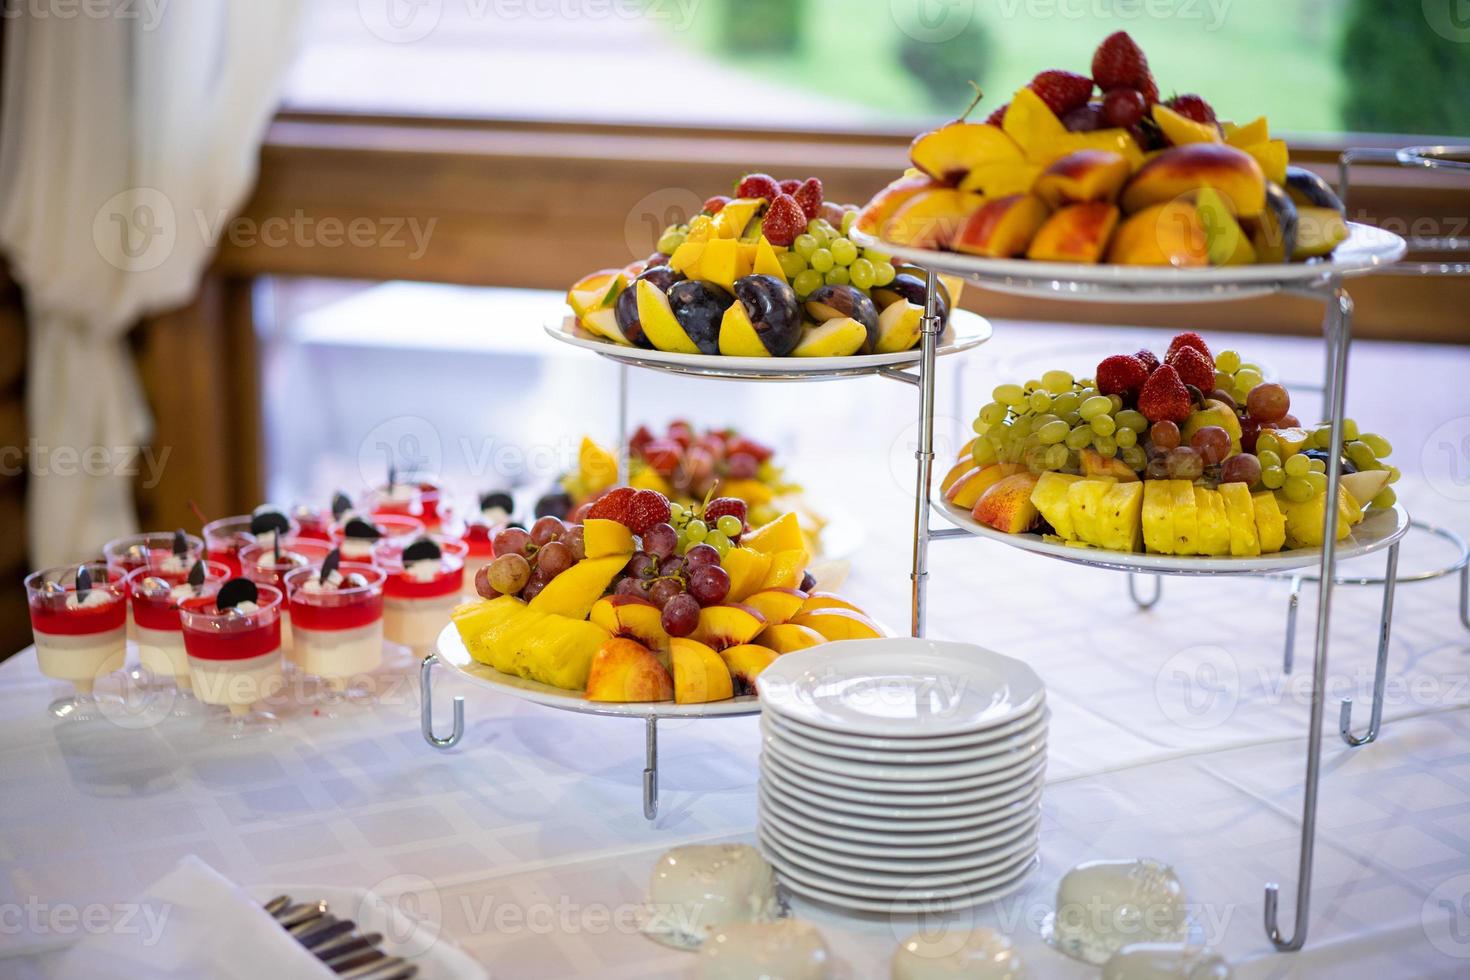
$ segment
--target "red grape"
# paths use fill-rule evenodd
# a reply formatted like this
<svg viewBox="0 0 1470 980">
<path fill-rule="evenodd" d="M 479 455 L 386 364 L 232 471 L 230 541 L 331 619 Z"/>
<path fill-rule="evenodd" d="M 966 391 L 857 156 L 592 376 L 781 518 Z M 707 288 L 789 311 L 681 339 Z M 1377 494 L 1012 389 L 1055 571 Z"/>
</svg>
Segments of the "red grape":
<svg viewBox="0 0 1470 980">
<path fill-rule="evenodd" d="M 521 591 L 521 597 L 528 602 L 534 599 L 545 587 L 550 580 L 542 576 L 538 569 L 532 572 L 528 581 Z"/>
<path fill-rule="evenodd" d="M 757 474 L 759 462 L 754 455 L 742 452 L 738 452 L 731 455 L 727 461 L 729 476 L 734 479 L 753 479 Z"/>
<path fill-rule="evenodd" d="M 680 557 L 671 555 L 660 559 L 658 566 L 658 576 L 665 577 L 681 576 L 685 571 L 686 567 L 684 560 Z"/>
<path fill-rule="evenodd" d="M 638 578 L 629 576 L 620 580 L 614 590 L 616 594 L 632 596 L 644 599 L 649 599 L 649 588 L 646 582 Z"/>
<path fill-rule="evenodd" d="M 661 617 L 661 622 L 665 632 L 674 637 L 688 636 L 697 628 L 700 611 L 700 605 L 693 596 L 681 593 L 670 596 L 664 605 Z"/>
<path fill-rule="evenodd" d="M 1280 383 L 1264 382 L 1252 388 L 1246 399 L 1247 412 L 1258 421 L 1278 421 L 1288 414 L 1290 406 L 1290 398 L 1285 388 Z"/>
<path fill-rule="evenodd" d="M 636 552 L 624 567 L 624 571 L 627 575 L 637 578 L 647 578 L 656 573 L 658 563 L 657 558 L 645 552 Z"/>
<path fill-rule="evenodd" d="M 1221 402 L 1233 409 L 1238 409 L 1238 404 L 1234 397 L 1228 392 L 1222 389 L 1216 388 L 1209 393 L 1208 398 Z"/>
<path fill-rule="evenodd" d="M 729 593 L 730 581 L 728 574 L 720 565 L 702 565 L 693 569 L 690 574 L 689 592 L 703 605 L 712 605 L 722 602 Z"/>
<path fill-rule="evenodd" d="M 1179 446 L 1169 451 L 1164 460 L 1169 478 L 1192 480 L 1197 479 L 1203 472 L 1203 461 L 1199 453 L 1190 447 Z"/>
<path fill-rule="evenodd" d="M 1125 128 L 1135 124 L 1142 118 L 1147 109 L 1145 98 L 1139 90 L 1128 88 L 1117 88 L 1106 93 L 1102 105 L 1102 115 L 1108 126 Z"/>
<path fill-rule="evenodd" d="M 1261 429 L 1266 426 L 1247 416 L 1241 419 L 1241 435 L 1240 440 L 1242 448 L 1245 452 L 1251 453 L 1255 452 L 1257 438 Z"/>
<path fill-rule="evenodd" d="M 677 547 L 678 539 L 677 533 L 671 525 L 665 522 L 657 524 L 650 528 L 641 536 L 644 549 L 651 554 L 660 558 L 664 558 L 674 554 Z"/>
<path fill-rule="evenodd" d="M 487 582 L 492 589 L 501 594 L 516 594 L 528 583 L 532 573 L 531 567 L 525 558 L 519 554 L 512 553 L 498 556 L 486 566 Z"/>
<path fill-rule="evenodd" d="M 1298 418 L 1292 414 L 1287 414 L 1277 420 L 1277 428 L 1299 427 L 1301 423 Z"/>
<path fill-rule="evenodd" d="M 674 596 L 684 594 L 684 587 L 681 582 L 673 578 L 658 578 L 649 589 L 649 599 L 662 610 Z"/>
<path fill-rule="evenodd" d="M 1145 469 L 1144 473 L 1145 479 L 1152 480 L 1160 480 L 1169 478 L 1168 468 L 1164 459 L 1161 457 L 1150 460 Z"/>
<path fill-rule="evenodd" d="M 532 526 L 530 533 L 531 542 L 539 547 L 557 539 L 566 531 L 566 525 L 557 517 L 549 515 L 538 519 Z"/>
<path fill-rule="evenodd" d="M 476 591 L 482 598 L 492 599 L 502 594 L 490 585 L 488 575 L 490 566 L 486 564 L 476 572 L 474 583 Z"/>
<path fill-rule="evenodd" d="M 1226 459 L 1222 466 L 1221 473 L 1221 483 L 1243 483 L 1250 487 L 1254 487 L 1261 478 L 1261 468 L 1258 458 L 1250 453 L 1240 453 Z"/>
<path fill-rule="evenodd" d="M 537 554 L 537 568 L 546 575 L 547 579 L 553 578 L 572 566 L 575 562 L 571 548 L 561 541 L 551 541 L 542 547 Z"/>
<path fill-rule="evenodd" d="M 1230 436 L 1222 426 L 1205 425 L 1198 429 L 1191 437 L 1191 447 L 1200 454 L 1205 465 L 1212 465 L 1225 459 L 1231 448 Z"/>
<path fill-rule="evenodd" d="M 584 527 L 579 524 L 570 527 L 560 540 L 570 548 L 576 561 L 581 561 L 585 556 Z"/>
<path fill-rule="evenodd" d="M 1165 451 L 1174 449 L 1180 445 L 1180 431 L 1178 425 L 1174 422 L 1166 419 L 1153 424 L 1149 431 L 1149 438 L 1154 447 Z"/>
<path fill-rule="evenodd" d="M 690 548 L 686 553 L 684 557 L 685 566 L 690 570 L 707 565 L 713 565 L 717 566 L 722 562 L 718 551 L 710 545 L 701 543 Z"/>
<path fill-rule="evenodd" d="M 495 554 L 499 556 L 514 554 L 523 554 L 530 541 L 529 534 L 523 529 L 516 527 L 508 527 L 498 532 L 495 537 L 492 546 Z"/>
</svg>

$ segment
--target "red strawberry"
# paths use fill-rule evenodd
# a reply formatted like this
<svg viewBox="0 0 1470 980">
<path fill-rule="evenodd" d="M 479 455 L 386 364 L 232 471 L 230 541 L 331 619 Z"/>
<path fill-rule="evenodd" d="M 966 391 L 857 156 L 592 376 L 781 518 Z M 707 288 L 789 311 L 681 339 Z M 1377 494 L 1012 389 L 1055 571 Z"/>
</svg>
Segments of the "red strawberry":
<svg viewBox="0 0 1470 980">
<path fill-rule="evenodd" d="M 1009 107 L 1010 103 L 1008 102 L 993 110 L 990 115 L 986 118 L 985 123 L 999 127 L 1003 125 L 1006 112 Z"/>
<path fill-rule="evenodd" d="M 801 184 L 798 190 L 791 195 L 801 207 L 806 216 L 808 221 L 815 219 L 819 215 L 823 201 L 823 185 L 819 178 L 811 177 Z"/>
<path fill-rule="evenodd" d="M 669 522 L 671 515 L 669 500 L 660 492 L 648 489 L 636 490 L 627 507 L 627 526 L 636 534 L 642 534 L 657 524 Z"/>
<path fill-rule="evenodd" d="M 1186 384 L 1195 386 L 1203 392 L 1212 390 L 1215 383 L 1215 372 L 1210 360 L 1193 347 L 1182 346 L 1169 356 L 1167 363 L 1177 371 L 1181 380 Z"/>
<path fill-rule="evenodd" d="M 1126 31 L 1118 31 L 1108 36 L 1097 48 L 1092 59 L 1091 70 L 1092 78 L 1104 92 L 1117 88 L 1134 87 L 1143 91 L 1147 99 L 1148 93 L 1143 84 L 1150 76 L 1146 56 Z"/>
<path fill-rule="evenodd" d="M 1178 373 L 1172 366 L 1166 363 L 1150 374 L 1138 396 L 1137 409 L 1152 422 L 1168 420 L 1178 423 L 1186 422 L 1193 410 L 1193 401 Z"/>
<path fill-rule="evenodd" d="M 645 446 L 656 438 L 646 425 L 640 425 L 629 439 L 629 452 L 632 457 L 641 457 Z"/>
<path fill-rule="evenodd" d="M 780 186 L 775 179 L 765 173 L 753 173 L 745 176 L 738 184 L 736 188 L 736 196 L 742 198 L 764 198 L 770 201 L 775 199 L 781 192 Z"/>
<path fill-rule="evenodd" d="M 1165 361 L 1168 362 L 1180 347 L 1190 347 L 1197 350 L 1213 363 L 1213 356 L 1204 340 L 1196 332 L 1184 332 L 1177 335 L 1172 339 L 1166 352 Z M 1213 374 L 1210 387 L 1213 387 Z"/>
<path fill-rule="evenodd" d="M 782 193 L 793 194 L 801 187 L 803 182 L 798 179 L 787 179 L 779 182 L 779 188 Z"/>
<path fill-rule="evenodd" d="M 728 454 L 742 453 L 750 455 L 759 462 L 764 462 L 772 456 L 774 451 L 770 448 L 748 437 L 737 435 L 729 441 L 726 448 Z"/>
<path fill-rule="evenodd" d="M 1138 359 L 1129 355 L 1114 355 L 1106 358 L 1098 364 L 1096 372 L 1096 383 L 1099 392 L 1104 395 L 1116 394 L 1130 396 L 1137 394 L 1149 376 L 1148 370 Z"/>
<path fill-rule="evenodd" d="M 747 507 L 746 502 L 738 498 L 728 497 L 720 497 L 712 500 L 705 508 L 703 518 L 707 526 L 713 529 L 719 518 L 725 515 L 732 515 L 738 518 L 744 526 L 747 516 Z"/>
<path fill-rule="evenodd" d="M 590 518 L 614 520 L 628 527 L 628 506 L 638 491 L 631 487 L 620 487 L 610 490 L 597 500 L 586 511 L 583 519 Z"/>
<path fill-rule="evenodd" d="M 643 455 L 650 468 L 663 477 L 674 473 L 682 460 L 683 448 L 679 443 L 669 439 L 654 439 L 644 446 Z"/>
<path fill-rule="evenodd" d="M 1048 70 L 1035 75 L 1029 86 L 1058 117 L 1070 110 L 1086 103 L 1093 89 L 1093 79 L 1070 72 L 1059 70 Z"/>
<path fill-rule="evenodd" d="M 686 449 L 693 444 L 695 434 L 692 425 L 687 421 L 680 419 L 672 422 L 668 425 L 666 433 L 667 438 L 677 442 Z"/>
<path fill-rule="evenodd" d="M 1197 122 L 1208 125 L 1213 125 L 1217 123 L 1217 117 L 1211 106 L 1198 95 L 1193 94 L 1175 95 L 1165 103 L 1167 107 L 1180 114 Z"/>
<path fill-rule="evenodd" d="M 1156 355 L 1145 349 L 1143 349 L 1132 355 L 1142 363 L 1150 374 L 1159 367 L 1161 362 Z"/>
<path fill-rule="evenodd" d="M 791 195 L 779 194 L 771 203 L 762 222 L 762 233 L 772 245 L 791 246 L 797 236 L 806 231 L 809 220 L 802 205 Z"/>
<path fill-rule="evenodd" d="M 727 203 L 731 200 L 728 196 L 722 195 L 717 195 L 708 199 L 704 202 L 702 210 L 705 214 L 712 215 L 719 213 Z"/>
<path fill-rule="evenodd" d="M 1146 73 L 1144 78 L 1137 83 L 1137 87 L 1143 95 L 1146 102 L 1150 107 L 1159 101 L 1159 91 L 1155 80 L 1151 74 Z"/>
</svg>

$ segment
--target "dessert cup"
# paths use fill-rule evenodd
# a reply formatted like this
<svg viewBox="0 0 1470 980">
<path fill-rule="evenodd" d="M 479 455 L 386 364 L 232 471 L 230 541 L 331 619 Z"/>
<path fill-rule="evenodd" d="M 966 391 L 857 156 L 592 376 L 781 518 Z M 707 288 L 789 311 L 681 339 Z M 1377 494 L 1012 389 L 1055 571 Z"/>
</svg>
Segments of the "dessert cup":
<svg viewBox="0 0 1470 980">
<path fill-rule="evenodd" d="M 196 586 L 189 583 L 189 570 L 179 574 L 174 564 L 165 560 L 152 560 L 148 565 L 134 569 L 125 578 L 141 673 L 148 680 L 167 678 L 172 682 L 176 694 L 171 713 L 178 717 L 197 714 L 203 705 L 194 694 L 188 658 L 185 648 L 179 606 L 185 600 L 201 596 L 212 596 L 229 576 L 229 570 L 221 563 L 205 561 L 203 567 L 203 582 Z"/>
<path fill-rule="evenodd" d="M 440 486 L 430 481 L 420 481 L 379 486 L 369 491 L 365 504 L 366 513 L 375 518 L 388 515 L 413 517 L 421 521 L 428 531 L 439 531 L 449 516 L 448 498 Z"/>
<path fill-rule="evenodd" d="M 463 594 L 467 599 L 478 598 L 475 583 L 480 571 L 494 559 L 493 542 L 494 527 L 480 521 L 473 521 L 465 526 L 459 535 L 466 548 Z"/>
<path fill-rule="evenodd" d="M 186 576 L 195 561 L 204 556 L 204 543 L 199 536 L 182 534 L 183 551 L 175 552 L 176 539 L 180 537 L 181 532 L 158 531 L 125 536 L 108 541 L 102 550 L 106 565 L 120 577 L 144 566 L 157 568 L 166 573 Z"/>
<path fill-rule="evenodd" d="M 239 576 L 241 572 L 239 551 L 251 543 L 258 543 L 268 548 L 273 545 L 273 532 L 259 535 L 251 533 L 252 515 L 240 515 L 211 521 L 203 527 L 203 535 L 208 559 L 222 563 L 230 570 L 232 576 Z M 294 521 L 289 521 L 289 527 L 285 534 L 288 539 L 295 536 L 300 529 Z"/>
<path fill-rule="evenodd" d="M 384 514 L 369 518 L 349 517 L 334 524 L 331 530 L 331 541 L 339 550 L 343 562 L 374 563 L 377 547 L 381 542 L 410 540 L 426 532 L 424 523 L 417 518 L 404 515 Z M 376 538 L 362 537 L 351 534 L 353 522 L 365 520 L 379 532 Z"/>
<path fill-rule="evenodd" d="M 384 590 L 384 635 L 388 641 L 409 648 L 419 660 L 432 649 L 440 631 L 450 622 L 451 611 L 462 601 L 466 545 L 460 540 L 439 535 L 426 535 L 409 542 L 401 539 L 381 541 L 375 553 L 376 563 L 387 574 Z M 431 544 L 432 557 L 419 556 Z"/>
<path fill-rule="evenodd" d="M 270 585 L 288 595 L 285 583 L 286 574 L 297 569 L 317 568 L 334 548 L 330 542 L 309 539 L 297 536 L 282 541 L 278 555 L 275 549 L 256 542 L 243 547 L 238 554 L 242 575 L 259 584 Z M 289 603 L 283 607 L 281 619 L 282 645 L 290 663 L 289 655 L 294 643 L 293 623 L 289 615 Z"/>
<path fill-rule="evenodd" d="M 373 695 L 364 678 L 380 666 L 383 654 L 383 620 L 385 571 L 373 565 L 344 562 L 323 582 L 320 576 L 321 567 L 294 569 L 284 577 L 295 641 L 287 657 L 303 673 L 320 678 L 330 693 L 329 702 L 372 702 Z"/>
<path fill-rule="evenodd" d="M 54 718 L 87 722 L 104 716 L 94 691 L 95 681 L 122 668 L 125 660 L 127 606 L 125 586 L 121 577 L 99 561 L 76 566 L 57 567 L 32 573 L 24 580 L 40 672 L 49 677 L 71 683 L 75 693 L 52 702 L 48 709 Z"/>
<path fill-rule="evenodd" d="M 216 604 L 222 593 L 188 599 L 179 606 L 184 638 L 195 693 L 205 703 L 225 706 L 230 714 L 217 727 L 220 733 L 235 739 L 274 730 L 277 726 L 274 716 L 255 707 L 281 688 L 281 635 L 282 591 L 270 585 L 254 585 L 258 599 L 222 609 Z M 221 587 L 221 593 L 236 584 L 234 580 Z"/>
</svg>

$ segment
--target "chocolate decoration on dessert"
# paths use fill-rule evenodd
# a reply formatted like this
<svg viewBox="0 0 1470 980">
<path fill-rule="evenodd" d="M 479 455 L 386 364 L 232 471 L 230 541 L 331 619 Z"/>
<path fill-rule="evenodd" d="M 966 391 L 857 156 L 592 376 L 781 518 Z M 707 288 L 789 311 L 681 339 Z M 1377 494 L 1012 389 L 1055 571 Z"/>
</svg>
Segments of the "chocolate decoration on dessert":
<svg viewBox="0 0 1470 980">
<path fill-rule="evenodd" d="M 337 571 L 341 560 L 340 550 L 334 548 L 324 559 L 320 568 L 318 577 L 319 581 L 325 583 L 333 573 Z"/>
<path fill-rule="evenodd" d="M 479 499 L 480 510 L 484 511 L 493 508 L 498 508 L 504 511 L 508 516 L 514 512 L 514 502 L 511 494 L 501 491 L 494 491 L 482 494 Z"/>
<path fill-rule="evenodd" d="M 244 602 L 258 603 L 259 593 L 255 583 L 248 579 L 242 577 L 231 579 L 222 585 L 216 597 L 216 606 L 221 611 L 234 608 Z"/>
<path fill-rule="evenodd" d="M 204 562 L 201 560 L 196 560 L 189 572 L 187 582 L 197 594 L 204 583 L 206 578 Z"/>
<path fill-rule="evenodd" d="M 441 549 L 431 538 L 421 537 L 405 547 L 402 553 L 402 560 L 404 564 L 424 560 L 438 560 L 442 555 Z"/>
<path fill-rule="evenodd" d="M 390 493 L 396 484 L 396 467 L 390 463 L 387 470 L 387 488 Z"/>
<path fill-rule="evenodd" d="M 75 578 L 75 591 L 78 601 L 80 602 L 85 600 L 92 587 L 92 578 L 87 566 L 79 566 Z"/>
<path fill-rule="evenodd" d="M 250 528 L 251 534 L 260 535 L 271 532 L 275 532 L 279 535 L 285 533 L 289 530 L 289 521 L 285 515 L 271 505 L 267 504 L 256 509 L 251 518 Z"/>
<path fill-rule="evenodd" d="M 331 511 L 334 520 L 341 520 L 342 516 L 352 509 L 353 504 L 350 498 L 342 491 L 338 491 L 332 496 Z"/>
<path fill-rule="evenodd" d="M 370 522 L 362 518 L 354 517 L 347 522 L 344 528 L 344 535 L 350 538 L 368 540 L 376 540 L 382 536 L 382 532 Z"/>
<path fill-rule="evenodd" d="M 173 536 L 171 549 L 173 556 L 183 557 L 188 554 L 188 544 L 186 535 L 183 529 L 181 528 L 175 531 Z"/>
</svg>

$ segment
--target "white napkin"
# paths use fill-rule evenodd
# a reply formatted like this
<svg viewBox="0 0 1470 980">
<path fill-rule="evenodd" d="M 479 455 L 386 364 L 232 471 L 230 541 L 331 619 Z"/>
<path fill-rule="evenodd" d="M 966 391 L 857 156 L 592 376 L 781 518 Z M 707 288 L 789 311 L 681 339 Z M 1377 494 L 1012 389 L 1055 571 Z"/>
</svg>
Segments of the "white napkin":
<svg viewBox="0 0 1470 980">
<path fill-rule="evenodd" d="M 282 929 L 258 903 L 200 859 L 190 855 L 135 899 L 126 921 L 119 919 L 115 928 L 89 935 L 60 958 L 53 971 L 55 977 L 94 980 L 134 980 L 142 976 L 162 980 L 250 980 L 261 977 L 283 980 L 328 980 L 336 975 Z"/>
</svg>

